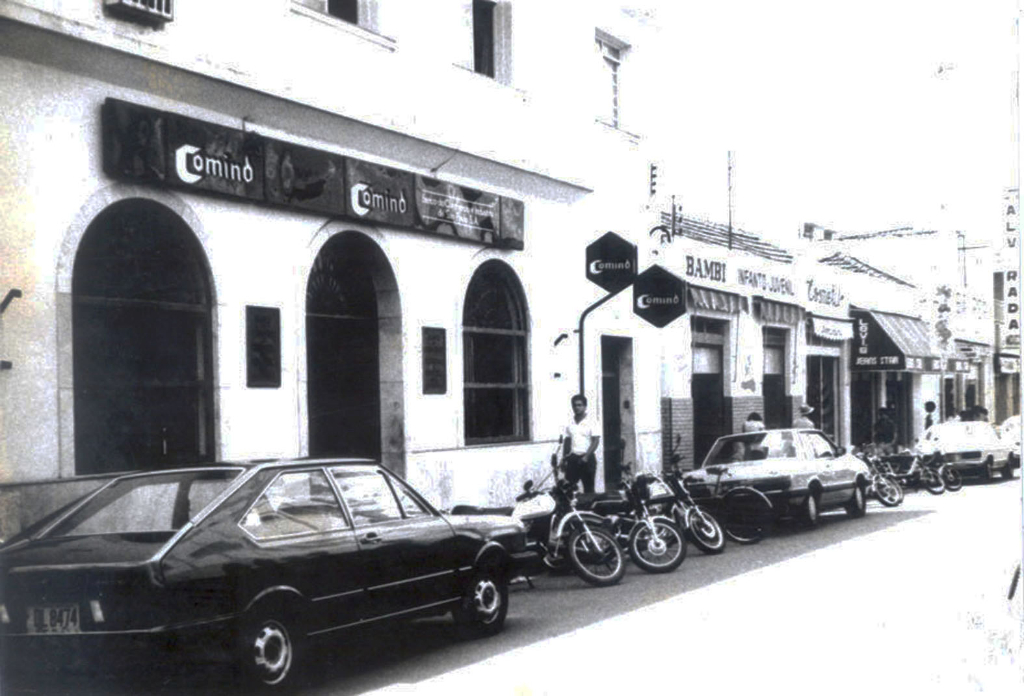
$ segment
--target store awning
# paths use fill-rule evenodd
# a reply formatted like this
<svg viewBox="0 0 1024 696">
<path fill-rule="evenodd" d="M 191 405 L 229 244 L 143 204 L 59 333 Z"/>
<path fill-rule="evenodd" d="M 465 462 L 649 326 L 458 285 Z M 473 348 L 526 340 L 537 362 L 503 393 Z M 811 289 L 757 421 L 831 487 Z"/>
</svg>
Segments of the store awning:
<svg viewBox="0 0 1024 696">
<path fill-rule="evenodd" d="M 690 305 L 699 309 L 735 313 L 748 310 L 747 298 L 739 295 L 687 284 L 688 297 Z"/>
<path fill-rule="evenodd" d="M 759 296 L 754 296 L 754 302 L 760 313 L 761 320 L 767 322 L 793 324 L 797 324 L 801 318 L 802 308 L 796 305 L 772 301 Z"/>
<path fill-rule="evenodd" d="M 843 320 L 809 315 L 813 333 L 820 338 L 832 341 L 842 341 L 854 339 L 853 320 Z"/>
<path fill-rule="evenodd" d="M 873 310 L 858 310 L 850 310 L 855 323 L 854 347 L 851 353 L 851 371 L 891 371 L 940 372 L 943 366 L 940 358 L 932 354 L 926 324 L 919 319 Z"/>
</svg>

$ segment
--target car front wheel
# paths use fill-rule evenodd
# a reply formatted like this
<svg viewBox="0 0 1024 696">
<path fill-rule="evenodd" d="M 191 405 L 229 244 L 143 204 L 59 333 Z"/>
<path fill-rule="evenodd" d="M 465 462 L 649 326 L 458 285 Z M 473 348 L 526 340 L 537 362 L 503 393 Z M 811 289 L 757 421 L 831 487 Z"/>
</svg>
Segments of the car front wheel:
<svg viewBox="0 0 1024 696">
<path fill-rule="evenodd" d="M 853 518 L 863 517 L 866 512 L 866 501 L 863 487 L 858 482 L 854 487 L 854 492 L 853 496 L 846 506 L 847 515 Z"/>
<path fill-rule="evenodd" d="M 508 584 L 506 574 L 490 566 L 476 571 L 466 589 L 461 602 L 453 612 L 456 623 L 463 630 L 476 637 L 493 636 L 502 630 L 508 610 Z"/>
<path fill-rule="evenodd" d="M 817 525 L 819 518 L 819 513 L 818 500 L 813 492 L 808 494 L 803 507 L 802 514 L 803 522 L 808 526 L 812 527 Z"/>
</svg>

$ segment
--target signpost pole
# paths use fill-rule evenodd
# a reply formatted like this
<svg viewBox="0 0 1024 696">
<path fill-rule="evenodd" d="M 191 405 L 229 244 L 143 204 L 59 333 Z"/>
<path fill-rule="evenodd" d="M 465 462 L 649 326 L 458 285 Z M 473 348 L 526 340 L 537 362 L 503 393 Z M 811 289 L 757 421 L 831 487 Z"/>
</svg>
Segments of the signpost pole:
<svg viewBox="0 0 1024 696">
<path fill-rule="evenodd" d="M 579 320 L 578 329 L 579 338 L 578 342 L 579 348 L 579 365 L 578 369 L 579 383 L 579 394 L 585 394 L 585 351 L 584 326 L 586 318 L 590 313 L 620 293 L 623 288 L 608 294 L 585 309 L 582 313 Z"/>
</svg>

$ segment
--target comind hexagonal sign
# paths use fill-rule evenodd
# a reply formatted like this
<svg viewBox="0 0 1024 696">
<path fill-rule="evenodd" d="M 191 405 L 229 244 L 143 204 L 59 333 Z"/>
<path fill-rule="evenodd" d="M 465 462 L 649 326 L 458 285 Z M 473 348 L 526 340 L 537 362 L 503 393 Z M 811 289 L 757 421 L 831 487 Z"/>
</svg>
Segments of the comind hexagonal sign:
<svg viewBox="0 0 1024 696">
<path fill-rule="evenodd" d="M 658 328 L 664 327 L 685 313 L 686 309 L 685 292 L 685 282 L 657 264 L 647 269 L 637 277 L 633 285 L 633 312 Z"/>
<path fill-rule="evenodd" d="M 609 292 L 617 292 L 629 286 L 637 275 L 637 247 L 613 232 L 609 232 L 586 247 L 586 275 L 588 279 Z"/>
</svg>

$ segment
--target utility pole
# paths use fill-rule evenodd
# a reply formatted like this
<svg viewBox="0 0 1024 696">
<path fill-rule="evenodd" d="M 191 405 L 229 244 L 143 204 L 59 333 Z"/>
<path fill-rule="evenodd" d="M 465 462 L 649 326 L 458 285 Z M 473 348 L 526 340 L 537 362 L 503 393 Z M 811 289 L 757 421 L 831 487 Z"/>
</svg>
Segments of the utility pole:
<svg viewBox="0 0 1024 696">
<path fill-rule="evenodd" d="M 733 152 L 729 149 L 727 157 L 727 175 L 728 197 L 728 247 L 731 251 L 733 242 L 733 233 L 732 214 L 733 210 L 732 191 L 732 170 L 733 166 L 732 161 Z"/>
</svg>

